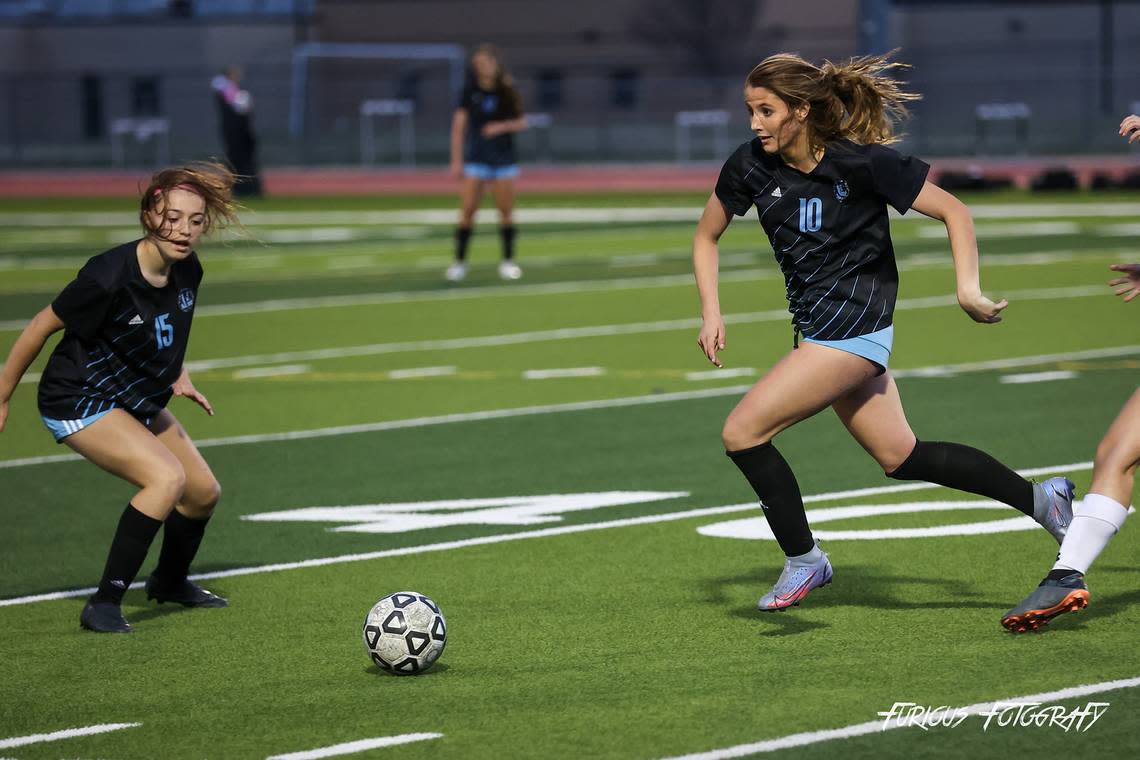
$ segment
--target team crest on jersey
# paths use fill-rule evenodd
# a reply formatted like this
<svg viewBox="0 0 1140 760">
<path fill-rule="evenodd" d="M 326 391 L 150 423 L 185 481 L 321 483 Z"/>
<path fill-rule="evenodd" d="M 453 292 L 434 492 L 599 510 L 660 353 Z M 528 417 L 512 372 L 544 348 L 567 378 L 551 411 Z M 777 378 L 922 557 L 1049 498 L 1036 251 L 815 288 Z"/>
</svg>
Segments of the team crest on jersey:
<svg viewBox="0 0 1140 760">
<path fill-rule="evenodd" d="M 841 179 L 836 181 L 834 187 L 837 200 L 841 202 L 847 198 L 849 194 L 849 189 L 846 181 Z"/>
<path fill-rule="evenodd" d="M 182 311 L 187 312 L 193 308 L 195 301 L 195 294 L 190 288 L 184 288 L 179 292 L 178 299 L 178 306 Z"/>
</svg>

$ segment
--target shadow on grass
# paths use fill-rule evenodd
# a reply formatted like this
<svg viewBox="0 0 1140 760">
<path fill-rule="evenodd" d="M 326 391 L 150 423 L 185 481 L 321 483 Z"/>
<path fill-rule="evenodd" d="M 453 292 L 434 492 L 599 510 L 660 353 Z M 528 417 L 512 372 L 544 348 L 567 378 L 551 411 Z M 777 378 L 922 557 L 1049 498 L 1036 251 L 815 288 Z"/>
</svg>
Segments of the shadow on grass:
<svg viewBox="0 0 1140 760">
<path fill-rule="evenodd" d="M 812 591 L 804 604 L 814 610 L 845 607 L 891 610 L 949 610 L 991 607 L 1004 611 L 1010 605 L 1005 601 L 986 600 L 982 589 L 974 590 L 957 579 L 894 575 L 881 572 L 876 566 L 860 565 L 845 565 L 837 575 L 835 583 Z M 764 567 L 745 574 L 704 580 L 699 586 L 702 602 L 711 606 L 725 606 L 731 602 L 729 588 L 742 586 L 754 589 L 756 598 L 767 592 L 779 576 L 780 567 Z M 729 613 L 731 617 L 774 624 L 777 628 L 762 633 L 769 636 L 793 635 L 831 627 L 827 622 L 798 616 L 796 606 L 785 611 L 763 612 L 752 605 L 732 607 Z M 939 591 L 937 600 L 909 601 L 895 591 L 914 586 L 933 587 Z"/>
<path fill-rule="evenodd" d="M 450 669 L 448 664 L 444 663 L 436 663 L 427 670 L 419 673 L 413 674 L 415 678 L 425 678 L 444 674 Z M 373 663 L 363 668 L 364 672 L 380 677 L 399 679 L 403 679 L 409 677 L 388 672 Z"/>
</svg>

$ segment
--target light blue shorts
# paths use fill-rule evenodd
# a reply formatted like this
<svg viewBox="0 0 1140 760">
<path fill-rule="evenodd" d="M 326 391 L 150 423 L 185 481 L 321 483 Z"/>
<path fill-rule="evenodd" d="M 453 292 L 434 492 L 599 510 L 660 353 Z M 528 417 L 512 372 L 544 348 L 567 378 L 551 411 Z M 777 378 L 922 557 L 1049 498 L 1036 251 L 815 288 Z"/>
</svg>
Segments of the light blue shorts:
<svg viewBox="0 0 1140 760">
<path fill-rule="evenodd" d="M 56 442 L 58 443 L 68 436 L 85 428 L 109 413 L 112 409 L 107 410 L 78 419 L 70 420 L 61 420 L 44 417 L 42 419 L 45 425 L 53 435 Z"/>
<path fill-rule="evenodd" d="M 493 166 L 485 164 L 467 163 L 464 166 L 464 173 L 466 177 L 482 180 L 513 179 L 519 176 L 519 168 L 517 164 L 502 166 Z"/>
<path fill-rule="evenodd" d="M 893 343 L 893 325 L 877 331 L 857 337 L 839 340 L 819 340 L 806 337 L 802 339 L 804 343 L 813 343 L 834 348 L 863 357 L 878 365 L 885 371 L 888 365 Z"/>
</svg>

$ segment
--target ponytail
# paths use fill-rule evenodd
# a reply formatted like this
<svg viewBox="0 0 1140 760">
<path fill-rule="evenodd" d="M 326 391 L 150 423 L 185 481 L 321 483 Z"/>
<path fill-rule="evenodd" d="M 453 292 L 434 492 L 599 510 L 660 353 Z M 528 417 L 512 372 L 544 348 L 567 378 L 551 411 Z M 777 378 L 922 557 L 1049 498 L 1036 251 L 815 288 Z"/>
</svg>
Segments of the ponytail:
<svg viewBox="0 0 1140 760">
<path fill-rule="evenodd" d="M 818 68 L 795 54 L 777 54 L 767 58 L 753 69 L 746 79 L 746 86 L 768 88 L 791 107 L 809 104 L 807 121 L 812 149 L 843 139 L 863 144 L 896 142 L 898 138 L 894 133 L 894 125 L 908 116 L 907 102 L 921 99 L 920 95 L 905 91 L 892 74 L 910 66 L 888 60 L 897 50 L 884 55 L 857 57 L 839 65 L 828 61 Z"/>
</svg>

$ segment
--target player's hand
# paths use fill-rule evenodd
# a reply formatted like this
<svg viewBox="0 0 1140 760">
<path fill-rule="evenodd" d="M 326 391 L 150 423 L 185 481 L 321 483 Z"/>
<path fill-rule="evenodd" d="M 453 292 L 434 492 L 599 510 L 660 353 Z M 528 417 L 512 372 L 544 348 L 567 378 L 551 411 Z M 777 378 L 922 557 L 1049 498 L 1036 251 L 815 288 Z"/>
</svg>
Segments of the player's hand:
<svg viewBox="0 0 1140 760">
<path fill-rule="evenodd" d="M 205 396 L 195 388 L 187 373 L 182 374 L 172 387 L 174 395 L 185 397 L 193 401 L 203 408 L 210 417 L 214 415 L 213 407 Z"/>
<path fill-rule="evenodd" d="M 481 135 L 486 138 L 492 138 L 505 133 L 503 126 L 500 122 L 489 122 L 481 128 Z"/>
<path fill-rule="evenodd" d="M 706 318 L 699 334 L 698 345 L 711 363 L 721 369 L 724 365 L 717 357 L 717 352 L 725 349 L 726 342 L 725 337 L 726 332 L 724 320 L 718 315 L 712 318 Z"/>
<path fill-rule="evenodd" d="M 1115 264 L 1109 266 L 1110 270 L 1125 273 L 1125 276 L 1115 278 L 1109 281 L 1109 286 L 1121 286 L 1114 293 L 1119 296 L 1124 296 L 1124 302 L 1128 302 L 1140 295 L 1140 264 Z M 0 418 L 0 429 L 2 429 L 2 418 Z"/>
<path fill-rule="evenodd" d="M 449 174 L 455 179 L 462 179 L 463 175 L 463 166 L 461 161 L 451 161 L 449 167 Z"/>
<path fill-rule="evenodd" d="M 1004 299 L 996 303 L 979 292 L 978 293 L 958 296 L 958 300 L 961 307 L 969 316 L 977 322 L 987 324 L 994 324 L 1000 322 L 1002 318 L 1000 314 L 1008 305 L 1008 301 Z"/>
<path fill-rule="evenodd" d="M 1119 135 L 1128 137 L 1128 142 L 1130 145 L 1133 141 L 1140 140 L 1140 116 L 1133 114 L 1126 117 L 1120 124 Z"/>
</svg>

